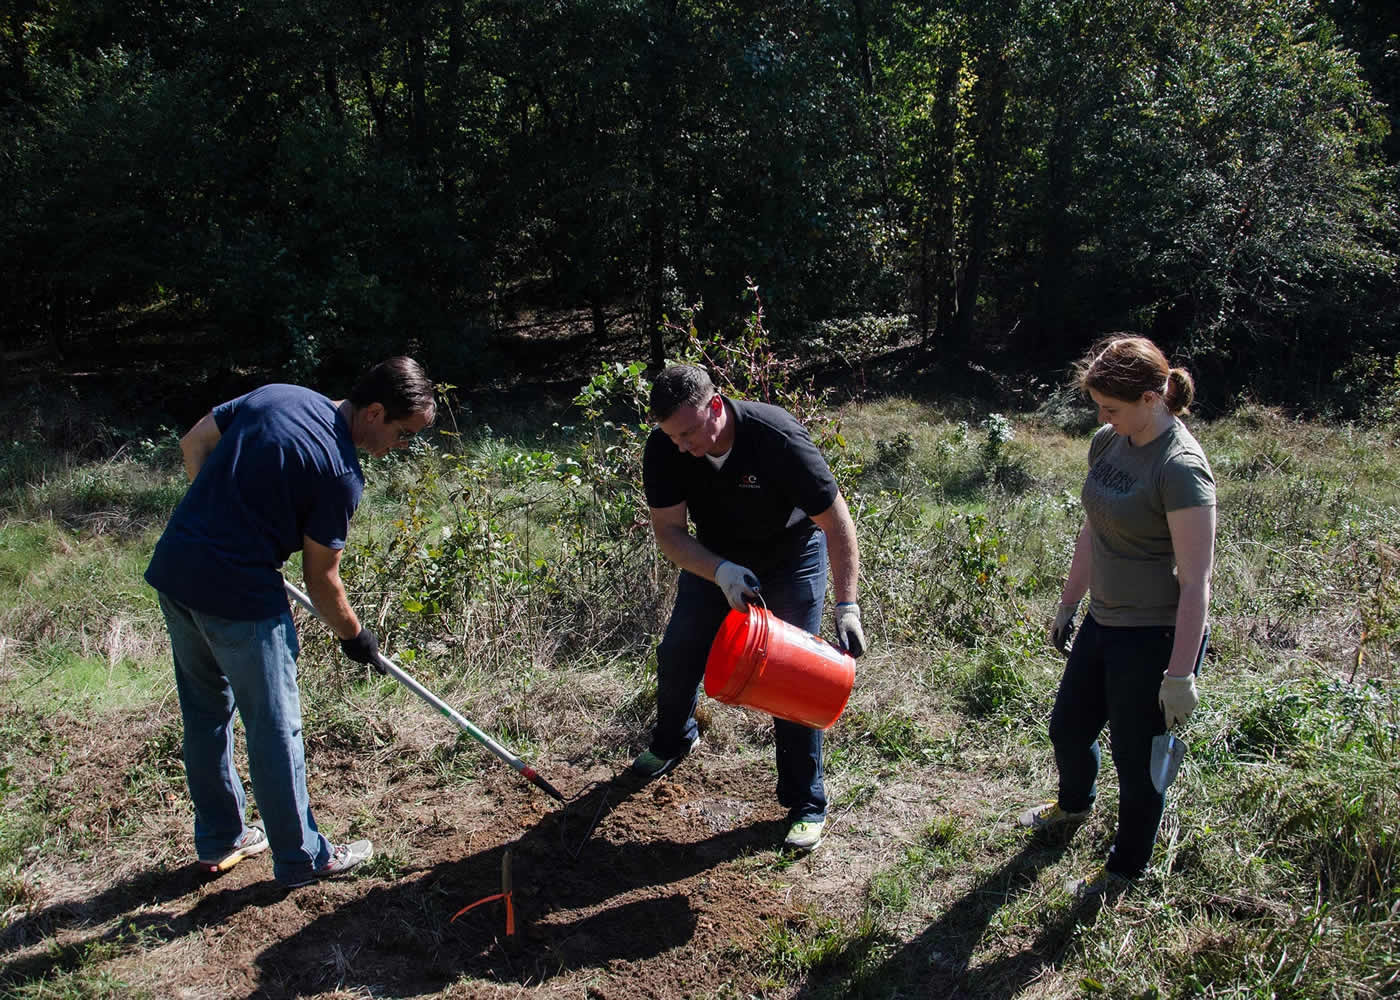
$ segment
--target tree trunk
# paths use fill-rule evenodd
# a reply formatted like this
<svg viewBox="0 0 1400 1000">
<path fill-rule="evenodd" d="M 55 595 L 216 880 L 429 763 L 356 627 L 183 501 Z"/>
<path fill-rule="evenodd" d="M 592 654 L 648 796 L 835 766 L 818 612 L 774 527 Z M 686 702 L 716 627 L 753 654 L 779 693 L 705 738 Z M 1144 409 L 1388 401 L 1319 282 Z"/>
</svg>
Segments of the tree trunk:
<svg viewBox="0 0 1400 1000">
<path fill-rule="evenodd" d="M 70 329 L 70 299 L 66 287 L 55 283 L 51 288 L 48 312 L 48 333 L 51 346 L 56 356 L 63 358 L 66 354 L 68 337 Z"/>
<path fill-rule="evenodd" d="M 890 224 L 894 217 L 893 200 L 889 182 L 888 143 L 885 126 L 875 99 L 873 64 L 874 60 L 869 42 L 869 31 L 865 0 L 852 0 L 853 18 L 855 25 L 856 60 L 858 64 L 863 92 L 867 100 L 873 125 L 875 152 L 879 168 L 879 179 L 882 202 L 886 212 L 886 223 Z"/>
<path fill-rule="evenodd" d="M 457 180 L 460 168 L 457 137 L 459 117 L 457 107 L 458 82 L 464 57 L 464 14 L 462 0 L 450 0 L 447 12 L 448 38 L 446 64 L 443 71 L 437 128 L 442 177 L 441 181 L 444 200 L 450 208 L 455 205 Z"/>
<path fill-rule="evenodd" d="M 932 292 L 931 285 L 933 280 L 929 248 L 930 236 L 930 224 L 926 215 L 921 218 L 919 228 L 918 300 L 917 314 L 918 326 L 920 336 L 919 349 L 921 355 L 927 355 L 929 348 Z"/>
<path fill-rule="evenodd" d="M 411 114 L 410 137 L 411 145 L 420 162 L 426 164 L 431 158 L 428 135 L 430 131 L 428 119 L 426 95 L 426 43 L 419 29 L 409 41 L 407 54 L 408 70 L 406 82 L 411 96 Z"/>
<path fill-rule="evenodd" d="M 931 235 L 931 278 L 934 284 L 936 316 L 933 329 L 935 337 L 950 338 L 957 313 L 957 297 L 955 181 L 956 155 L 957 93 L 962 64 L 961 48 L 950 46 L 943 53 L 937 87 L 937 103 L 932 154 L 934 165 L 929 195 L 932 202 Z M 932 346 L 926 342 L 925 355 Z"/>
<path fill-rule="evenodd" d="M 643 314 L 649 338 L 649 354 L 652 367 L 659 369 L 665 361 L 665 347 L 662 326 L 662 279 L 664 271 L 664 252 L 663 225 L 659 180 L 654 178 L 647 211 L 648 252 L 645 283 L 645 296 Z"/>
<path fill-rule="evenodd" d="M 952 357 L 968 358 L 972 352 L 973 323 L 976 317 L 976 303 L 998 197 L 998 177 L 1004 158 L 1007 67 L 1005 55 L 999 48 L 986 54 L 979 67 L 978 81 L 984 84 L 979 116 L 983 124 L 976 146 L 977 167 L 968 220 L 968 246 L 956 299 L 957 314 L 954 325 L 954 335 L 947 346 Z"/>
<path fill-rule="evenodd" d="M 1047 357 L 1058 358 L 1072 352 L 1068 334 L 1067 295 L 1071 278 L 1071 261 L 1075 240 L 1071 232 L 1070 199 L 1074 187 L 1073 166 L 1073 136 L 1064 111 L 1056 116 L 1047 152 L 1047 169 L 1045 195 L 1042 213 L 1041 255 L 1036 280 L 1037 322 L 1031 326 L 1038 329 L 1036 348 Z"/>
<path fill-rule="evenodd" d="M 591 292 L 589 302 L 592 321 L 593 337 L 596 342 L 601 344 L 607 340 L 607 330 L 606 319 L 603 304 L 603 291 L 595 285 Z"/>
<path fill-rule="evenodd" d="M 663 317 L 663 278 L 665 266 L 665 228 L 671 199 L 665 157 L 673 139 L 674 123 L 672 109 L 674 72 L 668 51 L 674 30 L 678 0 L 662 0 L 657 5 L 655 33 L 660 40 L 645 59 L 647 105 L 650 109 L 647 154 L 649 189 L 646 221 L 647 239 L 647 257 L 643 314 L 649 340 L 650 363 L 658 369 L 665 361 L 664 335 L 661 325 Z"/>
<path fill-rule="evenodd" d="M 337 122 L 343 120 L 343 107 L 339 92 L 339 82 L 334 58 L 328 57 L 323 65 L 323 83 L 326 94 L 331 104 L 332 113 Z"/>
<path fill-rule="evenodd" d="M 375 93 L 373 78 L 367 68 L 361 68 L 361 79 L 366 97 L 380 142 L 384 142 L 387 138 L 388 134 L 385 116 L 385 108 L 382 98 Z"/>
</svg>

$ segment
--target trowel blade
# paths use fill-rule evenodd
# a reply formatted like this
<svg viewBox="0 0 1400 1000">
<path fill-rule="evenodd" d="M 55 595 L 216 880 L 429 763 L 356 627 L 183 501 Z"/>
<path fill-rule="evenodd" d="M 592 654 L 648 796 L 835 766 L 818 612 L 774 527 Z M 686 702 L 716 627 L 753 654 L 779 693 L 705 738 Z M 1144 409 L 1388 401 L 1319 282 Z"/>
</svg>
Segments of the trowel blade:
<svg viewBox="0 0 1400 1000">
<path fill-rule="evenodd" d="M 1176 777 L 1181 763 L 1186 753 L 1186 745 L 1171 732 L 1165 732 L 1154 737 L 1152 741 L 1150 763 L 1151 780 L 1158 793 L 1164 793 Z"/>
</svg>

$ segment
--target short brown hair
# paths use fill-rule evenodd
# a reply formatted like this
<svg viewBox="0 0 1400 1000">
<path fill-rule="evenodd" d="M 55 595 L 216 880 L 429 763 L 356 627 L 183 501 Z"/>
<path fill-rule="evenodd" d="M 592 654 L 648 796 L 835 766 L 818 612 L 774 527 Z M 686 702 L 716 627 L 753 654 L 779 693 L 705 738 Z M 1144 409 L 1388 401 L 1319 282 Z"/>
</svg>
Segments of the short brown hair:
<svg viewBox="0 0 1400 1000">
<path fill-rule="evenodd" d="M 416 413 L 427 412 L 430 424 L 435 416 L 434 386 L 421 366 L 412 357 L 396 356 L 381 362 L 364 374 L 347 397 L 357 411 L 377 402 L 385 408 L 385 421 L 397 421 Z"/>
<path fill-rule="evenodd" d="M 1162 397 L 1170 413 L 1181 415 L 1188 410 L 1194 398 L 1194 380 L 1184 368 L 1170 366 L 1163 352 L 1148 338 L 1128 333 L 1114 333 L 1100 340 L 1076 365 L 1075 374 L 1079 388 L 1086 396 L 1091 389 L 1111 398 L 1128 402 L 1137 402 L 1147 391 L 1158 392 Z"/>
<path fill-rule="evenodd" d="M 654 380 L 649 401 L 649 407 L 653 419 L 659 422 L 666 420 L 683 405 L 702 405 L 714 396 L 715 387 L 709 374 L 703 368 L 688 364 L 673 364 L 664 369 Z"/>
</svg>

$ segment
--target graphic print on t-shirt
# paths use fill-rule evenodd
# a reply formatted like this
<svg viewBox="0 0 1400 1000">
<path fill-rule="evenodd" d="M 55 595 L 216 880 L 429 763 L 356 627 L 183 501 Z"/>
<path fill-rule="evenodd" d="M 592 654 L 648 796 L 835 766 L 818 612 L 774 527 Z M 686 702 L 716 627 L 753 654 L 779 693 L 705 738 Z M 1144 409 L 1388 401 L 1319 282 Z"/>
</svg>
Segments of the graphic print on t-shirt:
<svg viewBox="0 0 1400 1000">
<path fill-rule="evenodd" d="M 1169 512 L 1189 507 L 1211 505 L 1215 502 L 1213 478 L 1199 445 L 1179 421 L 1152 441 L 1139 447 L 1107 426 L 1099 430 L 1090 446 L 1090 467 L 1081 495 L 1092 544 L 1090 566 L 1090 610 L 1098 624 L 1114 627 L 1171 626 L 1175 621 L 1179 590 Z"/>
<path fill-rule="evenodd" d="M 1125 495 L 1133 491 L 1137 483 L 1137 477 L 1126 471 L 1110 464 L 1106 458 L 1100 458 L 1090 471 L 1089 476 L 1106 490 L 1119 495 Z"/>
</svg>

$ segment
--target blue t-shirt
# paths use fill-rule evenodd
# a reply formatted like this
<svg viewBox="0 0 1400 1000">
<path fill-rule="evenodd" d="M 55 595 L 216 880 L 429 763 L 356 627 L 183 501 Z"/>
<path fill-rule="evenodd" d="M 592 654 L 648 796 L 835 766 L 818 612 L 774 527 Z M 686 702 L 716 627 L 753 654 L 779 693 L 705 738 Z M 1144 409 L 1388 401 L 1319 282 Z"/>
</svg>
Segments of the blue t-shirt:
<svg viewBox="0 0 1400 1000">
<path fill-rule="evenodd" d="M 335 550 L 344 548 L 350 519 L 362 496 L 363 476 L 349 427 L 331 400 L 307 388 L 274 383 L 219 405 L 212 412 L 221 435 L 157 543 L 144 579 L 158 590 L 194 610 L 234 620 L 259 620 L 282 614 L 288 607 L 280 570 L 288 555 L 303 548 L 304 536 Z"/>
</svg>

